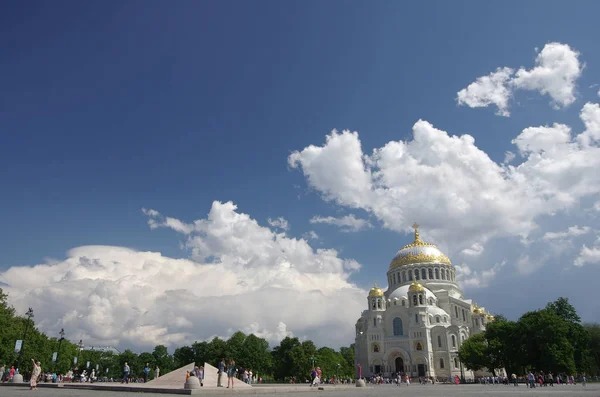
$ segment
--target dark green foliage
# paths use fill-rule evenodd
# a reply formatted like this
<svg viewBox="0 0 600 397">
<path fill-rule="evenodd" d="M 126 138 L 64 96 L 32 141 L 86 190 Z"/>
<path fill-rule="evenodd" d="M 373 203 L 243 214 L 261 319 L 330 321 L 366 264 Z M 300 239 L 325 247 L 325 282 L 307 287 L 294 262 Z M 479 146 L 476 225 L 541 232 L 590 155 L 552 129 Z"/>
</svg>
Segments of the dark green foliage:
<svg viewBox="0 0 600 397">
<path fill-rule="evenodd" d="M 543 309 L 526 313 L 516 322 L 512 322 L 501 316 L 496 316 L 496 321 L 487 325 L 485 332 L 471 337 L 460 346 L 459 357 L 466 367 L 471 369 L 488 368 L 505 368 L 508 373 L 522 374 L 529 370 L 542 370 L 546 372 L 574 374 L 578 372 L 588 372 L 594 364 L 593 350 L 591 340 L 591 327 L 586 328 L 580 324 L 580 319 L 574 307 L 568 303 L 568 299 L 562 297 L 550 303 Z"/>
</svg>

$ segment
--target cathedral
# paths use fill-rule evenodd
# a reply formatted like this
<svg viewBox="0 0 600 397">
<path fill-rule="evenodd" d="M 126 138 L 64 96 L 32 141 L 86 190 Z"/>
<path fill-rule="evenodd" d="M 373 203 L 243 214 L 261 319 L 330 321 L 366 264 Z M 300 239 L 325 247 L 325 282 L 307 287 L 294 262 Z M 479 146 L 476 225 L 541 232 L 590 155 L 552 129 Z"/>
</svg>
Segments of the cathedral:
<svg viewBox="0 0 600 397">
<path fill-rule="evenodd" d="M 393 374 L 400 374 L 412 377 L 433 377 L 442 380 L 456 376 L 470 378 L 489 374 L 487 372 L 473 373 L 462 366 L 458 357 L 458 350 L 462 342 L 471 335 L 484 331 L 487 323 L 494 320 L 493 316 L 464 296 L 456 281 L 455 269 L 446 255 L 434 245 L 420 240 L 418 227 L 415 223 L 414 242 L 401 248 L 391 262 L 387 273 L 389 288 L 385 292 L 375 285 L 368 294 L 368 309 L 364 311 L 356 324 L 355 355 L 358 376 L 361 371 L 363 377 L 378 375 L 389 377 Z"/>
</svg>

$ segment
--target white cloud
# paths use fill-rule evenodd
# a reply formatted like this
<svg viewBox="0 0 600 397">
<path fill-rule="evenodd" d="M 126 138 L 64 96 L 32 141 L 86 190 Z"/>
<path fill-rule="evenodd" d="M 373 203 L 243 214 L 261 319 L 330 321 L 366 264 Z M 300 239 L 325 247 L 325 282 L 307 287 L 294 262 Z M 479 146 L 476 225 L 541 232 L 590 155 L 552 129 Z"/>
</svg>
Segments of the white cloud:
<svg viewBox="0 0 600 397">
<path fill-rule="evenodd" d="M 548 127 L 533 127 L 524 129 L 513 141 L 524 159 L 519 165 L 503 165 L 492 161 L 488 155 L 477 147 L 470 135 L 454 136 L 435 128 L 428 122 L 420 120 L 413 126 L 413 139 L 409 141 L 392 141 L 374 150 L 371 155 L 364 154 L 357 132 L 331 132 L 323 146 L 312 145 L 291 154 L 288 160 L 291 167 L 301 169 L 311 187 L 320 192 L 325 200 L 335 202 L 344 207 L 362 209 L 376 216 L 386 228 L 410 233 L 410 225 L 415 221 L 421 224 L 424 237 L 440 244 L 451 255 L 478 244 L 483 247 L 490 238 L 518 236 L 525 241 L 538 227 L 536 220 L 542 216 L 549 216 L 577 206 L 581 199 L 600 195 L 600 149 L 594 140 L 587 145 L 578 144 L 582 134 L 593 135 L 594 127 L 587 116 L 596 112 L 597 107 L 587 103 L 580 114 L 586 125 L 586 131 L 573 137 L 568 126 L 558 124 Z"/>
<path fill-rule="evenodd" d="M 593 264 L 600 263 L 600 240 L 599 238 L 591 248 L 586 245 L 583 245 L 577 257 L 574 262 L 574 266 L 581 267 L 588 263 Z"/>
<path fill-rule="evenodd" d="M 458 105 L 466 105 L 472 108 L 481 107 L 486 107 L 493 104 L 498 108 L 497 115 L 509 116 L 508 106 L 508 102 L 512 94 L 509 85 L 514 71 L 509 68 L 499 68 L 494 72 L 487 76 L 480 77 L 468 86 L 457 93 Z"/>
<path fill-rule="evenodd" d="M 260 225 L 246 214 L 238 212 L 235 204 L 215 202 L 206 218 L 189 223 L 168 221 L 155 212 L 144 212 L 157 221 L 156 226 L 170 228 L 187 236 L 185 245 L 191 252 L 192 260 L 166 257 L 157 252 L 141 252 L 122 247 L 102 246 L 84 246 L 70 250 L 65 260 L 32 266 L 13 267 L 0 273 L 0 280 L 9 284 L 10 301 L 20 312 L 30 306 L 36 309 L 36 325 L 43 330 L 67 328 L 72 339 L 84 339 L 86 344 L 130 346 L 141 349 L 148 349 L 159 343 L 174 346 L 239 329 L 256 332 L 274 342 L 287 334 L 305 335 L 319 343 L 337 346 L 351 343 L 353 339 L 353 322 L 364 308 L 366 292 L 349 282 L 349 275 L 361 267 L 355 260 L 340 258 L 333 249 L 313 249 L 306 240 L 290 238 Z M 309 316 L 298 316 L 310 307 L 321 307 L 330 297 L 345 303 L 334 310 L 312 310 Z"/>
<path fill-rule="evenodd" d="M 303 238 L 307 240 L 315 240 L 319 239 L 319 235 L 314 231 L 313 232 L 312 230 L 308 232 L 303 234 Z"/>
<path fill-rule="evenodd" d="M 278 228 L 285 231 L 289 230 L 289 226 L 288 222 L 285 218 L 281 217 L 279 217 L 275 219 L 268 218 L 268 222 L 271 227 Z"/>
<path fill-rule="evenodd" d="M 506 151 L 505 153 L 505 157 L 503 163 L 506 164 L 507 164 L 513 161 L 516 157 L 515 153 L 514 153 L 510 151 Z"/>
<path fill-rule="evenodd" d="M 588 146 L 594 143 L 598 143 L 600 140 L 600 105 L 592 103 L 586 103 L 583 108 L 581 112 L 581 117 L 585 125 L 586 129 L 583 133 L 579 135 L 578 140 L 583 146 Z"/>
<path fill-rule="evenodd" d="M 483 288 L 488 287 L 490 283 L 496 276 L 499 271 L 505 266 L 506 262 L 505 261 L 496 264 L 491 268 L 479 271 L 475 271 L 465 264 L 455 265 L 456 270 L 457 280 L 465 289 Z"/>
<path fill-rule="evenodd" d="M 499 68 L 488 76 L 483 76 L 478 78 L 466 88 L 457 93 L 457 99 L 459 104 L 471 107 L 486 107 L 494 104 L 498 109 L 497 114 L 504 116 L 509 116 L 508 103 L 513 92 L 517 89 L 538 91 L 543 95 L 549 95 L 554 108 L 566 107 L 575 101 L 576 83 L 582 72 L 583 68 L 579 61 L 579 53 L 566 44 L 556 43 L 548 43 L 536 57 L 535 66 L 529 70 L 522 68 L 513 74 L 513 69 L 507 67 Z"/>
<path fill-rule="evenodd" d="M 522 68 L 516 72 L 513 83 L 516 88 L 539 91 L 542 94 L 547 94 L 551 97 L 555 107 L 564 107 L 572 104 L 575 100 L 575 93 L 576 81 L 580 77 L 582 70 L 579 60 L 579 53 L 566 44 L 556 43 L 550 43 L 545 45 L 541 52 L 538 55 L 535 62 L 536 66 L 532 69 L 528 70 Z"/>
<path fill-rule="evenodd" d="M 341 228 L 341 231 L 346 232 L 357 232 L 364 229 L 373 227 L 368 220 L 357 218 L 352 214 L 337 218 L 330 216 L 326 217 L 316 216 L 310 219 L 310 223 L 313 224 L 322 223 L 336 226 Z"/>
<path fill-rule="evenodd" d="M 591 231 L 590 227 L 586 226 L 580 227 L 576 225 L 571 227 L 566 230 L 561 232 L 546 232 L 542 238 L 547 241 L 556 240 L 562 240 L 574 237 L 585 235 Z"/>
<path fill-rule="evenodd" d="M 484 251 L 484 246 L 479 243 L 475 243 L 470 247 L 463 250 L 462 249 L 462 254 L 469 256 L 477 256 L 481 255 Z"/>
</svg>

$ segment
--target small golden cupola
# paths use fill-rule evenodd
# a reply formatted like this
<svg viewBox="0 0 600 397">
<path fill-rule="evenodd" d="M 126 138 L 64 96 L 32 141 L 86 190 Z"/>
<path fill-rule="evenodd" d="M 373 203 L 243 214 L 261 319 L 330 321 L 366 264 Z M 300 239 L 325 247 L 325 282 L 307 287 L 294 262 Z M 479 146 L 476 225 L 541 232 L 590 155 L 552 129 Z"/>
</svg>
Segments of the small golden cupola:
<svg viewBox="0 0 600 397">
<path fill-rule="evenodd" d="M 413 281 L 409 287 L 408 291 L 411 292 L 422 292 L 425 290 L 424 286 L 416 281 Z"/>
<path fill-rule="evenodd" d="M 376 282 L 374 282 L 374 285 L 369 292 L 369 297 L 380 297 L 384 296 L 384 294 L 382 290 L 377 286 Z"/>
</svg>

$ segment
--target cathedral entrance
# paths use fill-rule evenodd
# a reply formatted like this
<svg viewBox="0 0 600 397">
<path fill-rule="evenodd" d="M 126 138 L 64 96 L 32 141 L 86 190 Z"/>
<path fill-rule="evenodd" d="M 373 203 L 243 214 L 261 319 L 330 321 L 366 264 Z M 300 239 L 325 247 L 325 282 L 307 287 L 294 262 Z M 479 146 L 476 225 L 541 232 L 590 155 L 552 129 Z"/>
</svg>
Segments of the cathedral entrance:
<svg viewBox="0 0 600 397">
<path fill-rule="evenodd" d="M 425 375 L 425 365 L 423 364 L 418 364 L 417 369 L 418 367 L 418 376 L 420 377 L 424 377 Z"/>
<path fill-rule="evenodd" d="M 377 375 L 381 374 L 381 366 L 379 365 L 375 365 L 374 370 L 375 370 L 375 374 Z"/>
<path fill-rule="evenodd" d="M 404 363 L 402 357 L 397 357 L 395 360 L 395 372 L 399 374 L 402 373 L 404 373 Z"/>
</svg>

